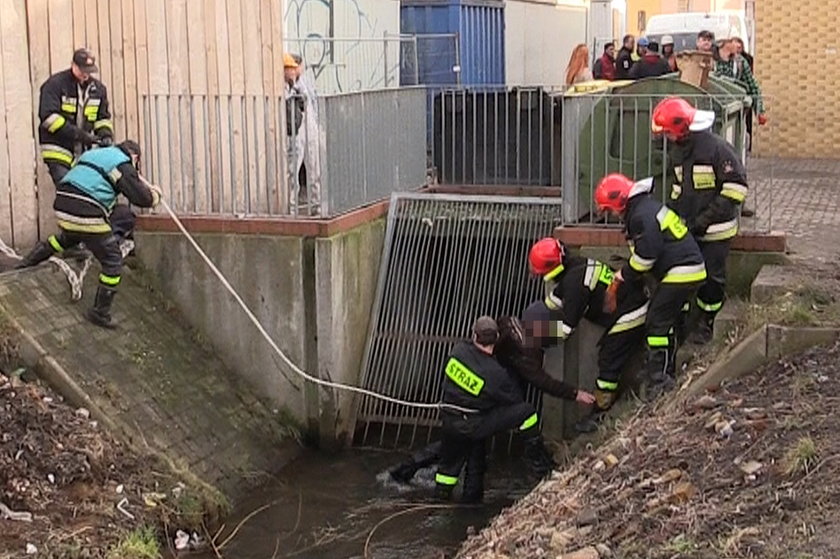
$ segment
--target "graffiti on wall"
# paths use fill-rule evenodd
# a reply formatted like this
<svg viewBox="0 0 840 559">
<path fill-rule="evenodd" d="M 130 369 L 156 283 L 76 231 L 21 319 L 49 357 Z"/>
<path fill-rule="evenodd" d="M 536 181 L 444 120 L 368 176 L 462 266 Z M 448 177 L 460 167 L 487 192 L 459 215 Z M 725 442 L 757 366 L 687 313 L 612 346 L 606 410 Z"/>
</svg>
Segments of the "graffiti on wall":
<svg viewBox="0 0 840 559">
<path fill-rule="evenodd" d="M 344 92 L 398 85 L 399 80 L 400 40 L 395 37 L 386 37 L 387 33 L 397 33 L 399 28 L 398 4 L 388 0 L 286 0 L 285 13 L 286 44 L 288 49 L 301 55 L 319 90 L 324 93 Z"/>
</svg>

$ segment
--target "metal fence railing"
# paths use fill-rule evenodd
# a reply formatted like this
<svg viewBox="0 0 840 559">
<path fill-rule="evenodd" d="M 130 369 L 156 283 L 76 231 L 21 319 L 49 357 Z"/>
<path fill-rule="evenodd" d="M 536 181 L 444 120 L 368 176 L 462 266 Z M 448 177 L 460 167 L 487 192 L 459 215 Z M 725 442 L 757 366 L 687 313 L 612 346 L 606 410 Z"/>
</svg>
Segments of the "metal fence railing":
<svg viewBox="0 0 840 559">
<path fill-rule="evenodd" d="M 427 127 L 429 159 L 439 181 L 444 184 L 477 185 L 553 186 L 562 190 L 564 222 L 568 224 L 593 223 L 600 221 L 593 207 L 594 188 L 605 174 L 620 172 L 637 179 L 656 177 L 657 194 L 668 200 L 672 178 L 666 171 L 666 161 L 674 161 L 675 150 L 663 140 L 654 141 L 650 129 L 651 110 L 666 94 L 624 94 L 621 88 L 594 93 L 567 93 L 543 88 L 430 89 Z M 746 161 L 747 147 L 746 115 L 750 109 L 743 93 L 681 95 L 699 108 L 715 111 L 717 116 L 713 131 L 733 145 L 742 161 Z M 754 216 L 743 220 L 742 229 L 768 231 L 772 224 L 771 188 L 762 180 L 752 186 L 745 208 Z"/>
<path fill-rule="evenodd" d="M 143 98 L 144 130 L 143 170 L 153 182 L 160 184 L 172 207 L 181 214 L 206 215 L 265 216 L 275 215 L 330 216 L 386 198 L 394 191 L 419 189 L 426 183 L 426 94 L 423 88 L 398 88 L 318 97 L 305 93 L 290 95 L 286 100 L 257 95 L 152 95 Z"/>
</svg>

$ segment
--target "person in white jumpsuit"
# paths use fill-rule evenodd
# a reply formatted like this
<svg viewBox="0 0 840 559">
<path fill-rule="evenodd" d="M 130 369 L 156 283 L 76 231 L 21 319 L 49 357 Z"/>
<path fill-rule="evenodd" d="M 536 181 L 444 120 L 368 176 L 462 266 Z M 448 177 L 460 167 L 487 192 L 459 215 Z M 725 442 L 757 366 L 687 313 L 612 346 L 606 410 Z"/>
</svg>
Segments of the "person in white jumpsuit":
<svg viewBox="0 0 840 559">
<path fill-rule="evenodd" d="M 313 81 L 305 73 L 304 65 L 300 56 L 293 53 L 292 57 L 296 65 L 296 74 L 294 83 L 287 83 L 286 88 L 287 95 L 297 95 L 304 99 L 303 121 L 297 130 L 297 135 L 293 138 L 294 144 L 293 156 L 291 160 L 290 171 L 294 173 L 290 184 L 296 184 L 296 179 L 301 176 L 301 167 L 305 172 L 306 184 L 300 184 L 297 193 L 297 200 L 294 199 L 296 192 L 292 191 L 292 203 L 296 205 L 299 214 L 308 215 L 320 215 L 321 206 L 320 131 L 318 124 L 318 109 L 317 96 Z"/>
</svg>

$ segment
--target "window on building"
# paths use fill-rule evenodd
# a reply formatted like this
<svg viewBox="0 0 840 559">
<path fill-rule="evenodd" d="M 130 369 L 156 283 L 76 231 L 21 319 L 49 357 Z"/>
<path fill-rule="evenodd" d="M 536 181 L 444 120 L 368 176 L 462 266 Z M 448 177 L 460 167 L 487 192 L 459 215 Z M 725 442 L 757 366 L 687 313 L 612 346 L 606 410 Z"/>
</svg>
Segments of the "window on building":
<svg viewBox="0 0 840 559">
<path fill-rule="evenodd" d="M 637 12 L 637 28 L 643 33 L 646 28 L 646 11 L 641 10 Z"/>
<path fill-rule="evenodd" d="M 691 0 L 678 0 L 678 11 L 681 12 L 690 12 L 691 10 Z"/>
</svg>

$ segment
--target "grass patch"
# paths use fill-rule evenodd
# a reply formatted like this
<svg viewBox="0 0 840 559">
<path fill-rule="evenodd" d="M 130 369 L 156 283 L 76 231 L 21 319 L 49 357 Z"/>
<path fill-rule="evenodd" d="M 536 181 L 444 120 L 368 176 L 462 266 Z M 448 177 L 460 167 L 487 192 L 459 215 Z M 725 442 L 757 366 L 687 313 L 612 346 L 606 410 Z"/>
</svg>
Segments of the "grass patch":
<svg viewBox="0 0 840 559">
<path fill-rule="evenodd" d="M 807 473 L 816 463 L 818 456 L 818 452 L 816 444 L 811 437 L 803 437 L 798 440 L 795 445 L 790 448 L 786 454 L 783 463 L 784 473 L 789 476 L 800 473 Z"/>
<path fill-rule="evenodd" d="M 680 534 L 672 539 L 665 548 L 665 551 L 681 554 L 690 552 L 697 549 L 697 545 L 683 534 Z"/>
<path fill-rule="evenodd" d="M 149 527 L 141 527 L 126 534 L 120 541 L 108 554 L 108 559 L 158 559 L 162 556 L 155 530 Z"/>
</svg>

